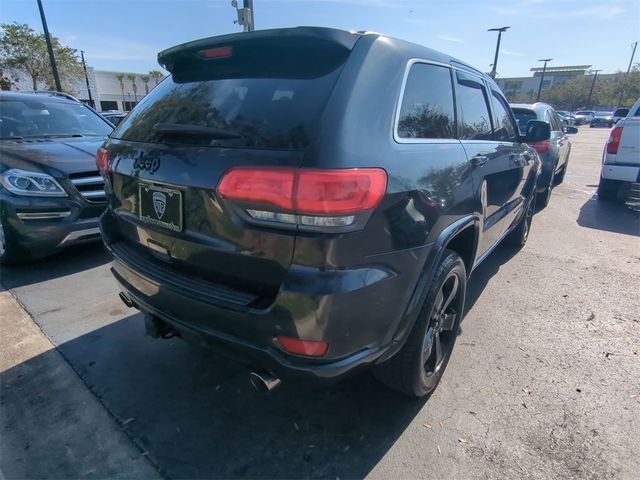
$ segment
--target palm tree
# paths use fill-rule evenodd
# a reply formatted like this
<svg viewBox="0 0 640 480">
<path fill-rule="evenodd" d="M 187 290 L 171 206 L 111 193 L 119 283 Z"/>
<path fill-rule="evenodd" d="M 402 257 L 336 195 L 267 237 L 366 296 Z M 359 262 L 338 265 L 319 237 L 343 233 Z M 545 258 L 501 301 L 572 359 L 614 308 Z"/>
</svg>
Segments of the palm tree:
<svg viewBox="0 0 640 480">
<path fill-rule="evenodd" d="M 134 100 L 137 104 L 137 86 L 135 82 L 136 80 L 136 74 L 128 74 L 126 78 L 132 82 L 132 87 L 134 94 Z"/>
<path fill-rule="evenodd" d="M 148 72 L 150 77 L 154 79 L 155 83 L 155 85 L 158 85 L 159 81 L 164 75 L 160 71 L 156 70 L 152 70 Z"/>
<path fill-rule="evenodd" d="M 124 80 L 123 82 L 125 75 L 124 73 L 116 73 L 116 77 L 120 84 L 120 86 L 122 94 L 122 104 L 124 109 L 126 110 L 125 104 L 126 104 L 125 100 L 124 87 Z"/>
<path fill-rule="evenodd" d="M 145 89 L 145 94 L 146 96 L 149 92 L 149 85 L 150 75 L 141 74 L 139 78 L 143 81 Z"/>
</svg>

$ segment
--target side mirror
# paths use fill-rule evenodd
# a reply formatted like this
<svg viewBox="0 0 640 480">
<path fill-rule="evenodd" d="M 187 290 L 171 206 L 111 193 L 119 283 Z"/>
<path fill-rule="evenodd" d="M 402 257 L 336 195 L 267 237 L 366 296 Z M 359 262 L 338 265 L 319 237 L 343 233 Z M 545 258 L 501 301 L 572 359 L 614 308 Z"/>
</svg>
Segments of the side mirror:
<svg viewBox="0 0 640 480">
<path fill-rule="evenodd" d="M 544 121 L 536 120 L 531 120 L 527 123 L 525 139 L 524 137 L 524 141 L 528 143 L 538 142 L 542 141 L 549 140 L 551 135 L 551 128 L 549 123 Z"/>
<path fill-rule="evenodd" d="M 578 128 L 577 128 L 573 126 L 567 126 L 565 129 L 565 133 L 570 134 L 574 134 L 578 133 Z"/>
</svg>

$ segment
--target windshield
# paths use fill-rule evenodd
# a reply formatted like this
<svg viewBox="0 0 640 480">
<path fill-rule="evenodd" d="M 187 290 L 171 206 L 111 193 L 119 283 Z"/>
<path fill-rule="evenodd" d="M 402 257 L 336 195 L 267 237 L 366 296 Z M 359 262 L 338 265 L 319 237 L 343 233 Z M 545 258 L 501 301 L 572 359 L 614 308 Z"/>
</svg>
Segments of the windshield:
<svg viewBox="0 0 640 480">
<path fill-rule="evenodd" d="M 595 112 L 589 111 L 580 111 L 575 113 L 577 114 L 575 115 L 591 115 Z"/>
<path fill-rule="evenodd" d="M 537 120 L 537 115 L 533 110 L 514 108 L 516 109 L 512 109 L 516 118 L 521 135 L 526 135 L 526 129 L 527 125 L 530 120 Z"/>
<path fill-rule="evenodd" d="M 44 98 L 24 99 L 0 99 L 0 138 L 5 139 L 10 138 L 45 137 L 54 136 L 58 137 L 67 136 L 105 136 L 111 133 L 112 127 L 98 115 L 82 104 L 78 103 L 54 101 Z"/>
<path fill-rule="evenodd" d="M 595 116 L 611 116 L 612 114 L 612 112 L 599 111 L 601 112 L 596 112 Z"/>
</svg>

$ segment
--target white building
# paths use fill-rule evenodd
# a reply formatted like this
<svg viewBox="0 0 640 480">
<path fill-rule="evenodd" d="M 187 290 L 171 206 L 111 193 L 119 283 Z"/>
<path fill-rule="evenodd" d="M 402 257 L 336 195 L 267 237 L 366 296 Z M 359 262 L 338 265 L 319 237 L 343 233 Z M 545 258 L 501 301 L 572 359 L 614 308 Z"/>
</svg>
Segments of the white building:
<svg viewBox="0 0 640 480">
<path fill-rule="evenodd" d="M 119 72 L 98 70 L 88 67 L 87 72 L 93 105 L 98 111 L 114 110 L 127 111 L 131 110 L 163 77 L 156 79 L 152 78 L 147 74 L 135 72 Z M 84 76 L 71 86 L 72 95 L 85 103 L 90 104 L 89 94 L 87 89 L 86 80 Z M 13 89 L 21 91 L 32 91 L 31 79 L 23 75 L 19 75 Z M 123 75 L 122 84 L 118 78 L 119 73 Z M 145 83 L 143 76 L 148 76 L 149 80 Z M 39 89 L 45 89 L 43 84 Z"/>
</svg>

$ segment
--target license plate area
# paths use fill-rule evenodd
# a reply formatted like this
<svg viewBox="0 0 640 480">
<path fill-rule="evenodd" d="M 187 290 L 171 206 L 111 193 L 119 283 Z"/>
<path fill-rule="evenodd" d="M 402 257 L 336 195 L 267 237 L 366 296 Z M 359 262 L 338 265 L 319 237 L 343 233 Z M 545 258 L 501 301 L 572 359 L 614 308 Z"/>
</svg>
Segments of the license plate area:
<svg viewBox="0 0 640 480">
<path fill-rule="evenodd" d="M 143 183 L 139 185 L 139 217 L 142 222 L 159 226 L 177 232 L 182 231 L 183 225 L 182 191 Z"/>
</svg>

